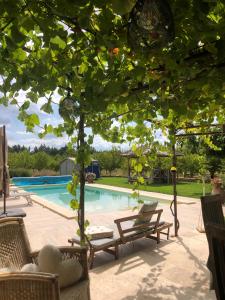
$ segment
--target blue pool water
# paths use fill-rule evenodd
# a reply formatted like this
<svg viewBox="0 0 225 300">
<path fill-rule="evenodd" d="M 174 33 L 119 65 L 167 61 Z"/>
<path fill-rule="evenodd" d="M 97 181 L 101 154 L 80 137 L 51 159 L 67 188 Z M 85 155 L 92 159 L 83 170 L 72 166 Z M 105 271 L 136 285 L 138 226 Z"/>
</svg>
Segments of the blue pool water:
<svg viewBox="0 0 225 300">
<path fill-rule="evenodd" d="M 14 177 L 12 180 L 15 185 L 20 186 L 41 185 L 48 184 L 60 184 L 69 183 L 67 182 L 71 181 L 72 177 L 71 175 L 67 175 L 65 176 L 50 176 L 32 177 Z"/>
<path fill-rule="evenodd" d="M 137 200 L 131 197 L 130 194 L 122 192 L 113 191 L 105 189 L 86 186 L 85 189 L 85 210 L 88 212 L 105 212 L 121 210 L 127 209 L 133 207 L 137 205 Z M 36 194 L 49 201 L 67 208 L 70 208 L 69 203 L 72 196 L 68 192 L 66 188 L 66 184 L 63 185 L 47 186 L 36 186 L 24 187 L 25 190 Z M 140 197 L 146 202 L 152 201 L 156 199 L 147 197 Z M 79 196 L 79 189 L 78 191 L 78 198 Z"/>
</svg>

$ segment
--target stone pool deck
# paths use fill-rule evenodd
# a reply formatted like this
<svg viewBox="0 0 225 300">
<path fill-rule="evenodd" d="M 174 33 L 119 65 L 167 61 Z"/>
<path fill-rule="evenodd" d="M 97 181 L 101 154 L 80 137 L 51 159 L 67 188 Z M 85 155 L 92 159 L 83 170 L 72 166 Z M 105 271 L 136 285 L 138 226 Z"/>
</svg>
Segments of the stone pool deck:
<svg viewBox="0 0 225 300">
<path fill-rule="evenodd" d="M 209 275 L 205 266 L 208 254 L 208 249 L 205 234 L 199 233 L 196 229 L 198 222 L 200 210 L 200 202 L 196 199 L 184 199 L 178 206 L 178 212 L 180 223 L 179 238 L 172 237 L 169 241 L 163 239 L 158 246 L 154 241 L 148 240 L 140 240 L 120 247 L 120 260 L 114 261 L 112 256 L 105 253 L 98 253 L 95 260 L 94 269 L 90 271 L 91 287 L 91 296 L 92 300 L 159 300 L 163 299 L 170 300 L 204 300 L 216 300 L 214 292 L 209 290 Z M 39 249 L 47 243 L 58 245 L 68 245 L 67 239 L 76 232 L 76 224 L 74 220 L 67 219 L 36 203 L 31 206 L 27 206 L 26 200 L 22 198 L 17 200 L 11 200 L 7 202 L 8 209 L 18 207 L 24 209 L 28 216 L 24 219 L 32 250 Z M 131 210 L 98 214 L 90 214 L 86 216 L 90 221 L 92 225 L 106 225 L 114 228 L 114 219 L 132 214 Z M 162 220 L 173 221 L 171 214 L 169 204 L 163 203 L 159 205 L 163 210 Z M 173 227 L 171 231 L 173 233 Z"/>
</svg>

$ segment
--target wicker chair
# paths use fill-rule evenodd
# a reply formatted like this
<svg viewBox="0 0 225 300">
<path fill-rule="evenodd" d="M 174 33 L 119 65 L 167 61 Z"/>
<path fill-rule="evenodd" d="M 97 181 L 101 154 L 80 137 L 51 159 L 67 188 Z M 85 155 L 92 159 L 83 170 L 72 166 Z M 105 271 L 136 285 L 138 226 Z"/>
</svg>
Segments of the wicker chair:
<svg viewBox="0 0 225 300">
<path fill-rule="evenodd" d="M 73 300 L 90 300 L 89 282 L 87 260 L 87 249 L 79 247 L 58 247 L 62 254 L 63 260 L 70 258 L 75 258 L 80 261 L 83 267 L 83 274 L 81 280 L 72 286 L 59 291 L 58 276 L 56 275 L 45 273 L 26 273 L 22 272 L 4 273 L 0 273 L 0 300 L 7 300 L 11 299 L 22 300 Z M 23 265 L 28 263 L 37 262 L 37 258 L 38 252 L 31 252 L 30 246 L 22 218 L 4 218 L 0 220 L 0 268 L 4 268 L 21 269 Z"/>
<path fill-rule="evenodd" d="M 207 196 L 201 197 L 201 203 L 203 220 L 205 228 L 206 234 L 207 239 L 209 244 L 209 234 L 207 230 L 207 226 L 205 226 L 209 223 L 219 224 L 224 226 L 225 224 L 223 212 L 222 208 L 222 204 L 224 200 L 224 198 L 220 195 L 211 195 Z M 212 255 L 209 247 L 209 255 L 208 259 L 207 264 L 208 269 L 212 272 Z M 214 288 L 213 283 L 211 279 L 210 288 L 212 289 Z"/>
<path fill-rule="evenodd" d="M 212 259 L 212 269 L 214 281 L 214 285 L 217 298 L 217 300 L 224 300 L 225 298 L 225 226 L 221 225 L 216 225 L 212 223 L 208 223 L 206 226 L 206 229 L 208 233 L 209 243 L 210 252 L 212 256 L 211 261 Z"/>
</svg>

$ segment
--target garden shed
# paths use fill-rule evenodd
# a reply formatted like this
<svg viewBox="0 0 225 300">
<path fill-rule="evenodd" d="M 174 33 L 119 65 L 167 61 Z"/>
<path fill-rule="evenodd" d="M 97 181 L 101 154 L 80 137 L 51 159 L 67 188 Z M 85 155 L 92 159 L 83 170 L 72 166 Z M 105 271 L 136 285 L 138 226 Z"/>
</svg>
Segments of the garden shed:
<svg viewBox="0 0 225 300">
<path fill-rule="evenodd" d="M 65 159 L 60 163 L 60 175 L 72 175 L 74 171 L 74 170 L 78 170 L 79 167 L 77 163 L 76 162 L 75 158 L 71 157 L 69 157 Z M 97 176 L 95 177 L 98 178 L 100 177 L 100 169 L 99 162 L 96 160 L 92 160 L 90 165 L 85 168 L 86 173 L 89 172 L 93 173 Z"/>
<path fill-rule="evenodd" d="M 69 157 L 65 159 L 60 163 L 60 175 L 72 175 L 72 174 L 74 171 L 76 167 L 76 162 L 75 158 Z"/>
</svg>

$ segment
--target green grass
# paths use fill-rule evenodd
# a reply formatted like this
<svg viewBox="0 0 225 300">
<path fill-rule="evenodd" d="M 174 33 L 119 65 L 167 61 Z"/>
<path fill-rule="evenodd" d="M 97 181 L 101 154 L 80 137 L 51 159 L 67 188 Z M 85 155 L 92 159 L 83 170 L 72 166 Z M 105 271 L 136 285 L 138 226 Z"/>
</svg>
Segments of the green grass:
<svg viewBox="0 0 225 300">
<path fill-rule="evenodd" d="M 183 196 L 196 198 L 200 198 L 201 195 L 202 197 L 202 184 L 200 183 L 186 182 L 182 182 L 177 184 L 177 192 L 179 196 Z M 128 184 L 127 178 L 117 177 L 103 177 L 99 179 L 98 179 L 96 183 L 121 187 L 128 188 L 132 188 L 132 184 Z M 173 194 L 173 189 L 172 185 L 164 184 L 150 184 L 148 185 L 140 185 L 139 189 L 141 190 L 153 192 L 157 192 L 167 194 Z M 206 184 L 206 193 L 210 193 L 211 191 L 211 186 L 210 184 Z"/>
</svg>

